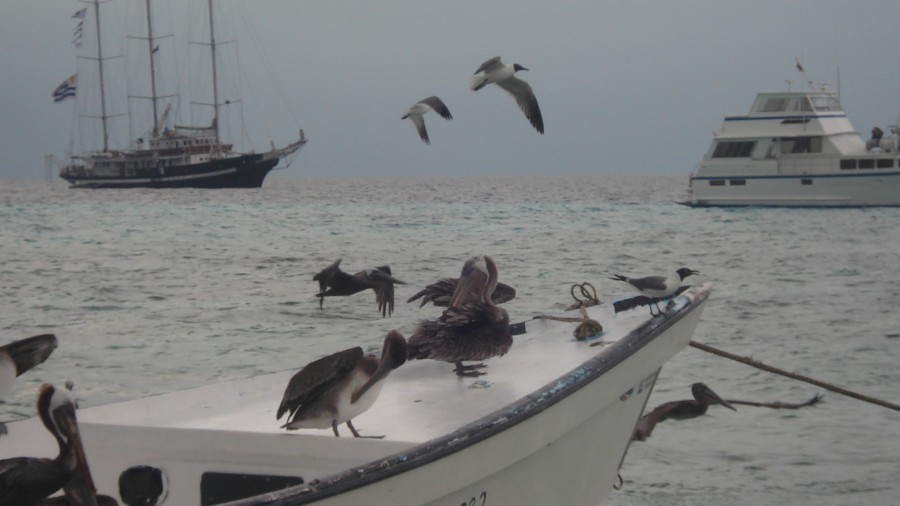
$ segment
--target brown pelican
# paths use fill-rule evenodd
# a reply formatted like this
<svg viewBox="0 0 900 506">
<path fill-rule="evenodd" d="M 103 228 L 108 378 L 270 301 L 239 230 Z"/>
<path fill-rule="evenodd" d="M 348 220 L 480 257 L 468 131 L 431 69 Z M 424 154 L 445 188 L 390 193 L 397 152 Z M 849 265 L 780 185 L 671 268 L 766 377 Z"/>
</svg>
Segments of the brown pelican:
<svg viewBox="0 0 900 506">
<path fill-rule="evenodd" d="M 680 420 L 694 418 L 704 415 L 711 404 L 719 404 L 736 411 L 730 403 L 719 396 L 703 383 L 694 383 L 691 388 L 695 400 L 670 401 L 662 404 L 654 409 L 649 413 L 641 417 L 637 424 L 633 440 L 644 441 L 649 438 L 656 424 L 668 419 Z"/>
<path fill-rule="evenodd" d="M 476 376 L 485 374 L 474 370 L 485 364 L 463 365 L 463 361 L 483 360 L 491 357 L 504 355 L 512 345 L 512 339 L 507 312 L 493 303 L 492 295 L 497 285 L 498 272 L 494 261 L 488 256 L 475 256 L 465 262 L 455 291 L 449 302 L 449 306 L 437 320 L 428 320 L 421 322 L 409 341 L 409 359 L 430 359 L 451 362 L 456 365 L 455 371 L 458 376 Z"/>
<path fill-rule="evenodd" d="M 609 279 L 626 282 L 642 295 L 650 299 L 664 299 L 674 295 L 679 288 L 683 280 L 687 277 L 694 274 L 699 274 L 699 272 L 683 267 L 672 273 L 667 276 L 651 276 L 639 278 L 632 278 L 616 274 Z M 655 316 L 662 313 L 658 305 L 659 300 L 654 300 L 649 305 L 651 313 Z M 656 305 L 657 313 L 653 313 L 653 305 Z"/>
<path fill-rule="evenodd" d="M 529 69 L 519 64 L 504 64 L 500 59 L 500 55 L 486 61 L 473 73 L 485 72 L 480 76 L 472 77 L 471 90 L 476 91 L 491 83 L 495 83 L 514 97 L 519 107 L 534 128 L 540 133 L 544 134 L 544 127 L 541 112 L 535 95 L 530 85 L 524 80 L 515 77 L 516 72 Z"/>
<path fill-rule="evenodd" d="M 0 347 L 0 400 L 4 397 L 12 388 L 17 377 L 35 366 L 44 362 L 56 348 L 58 344 L 57 338 L 52 334 L 44 334 L 16 341 Z M 0 421 L 0 434 L 6 434 L 5 424 Z"/>
<path fill-rule="evenodd" d="M 416 127 L 420 137 L 424 143 L 430 144 L 430 142 L 423 117 L 428 111 L 433 110 L 446 120 L 453 120 L 452 116 L 449 110 L 442 100 L 436 96 L 431 96 L 421 100 L 412 106 L 400 119 L 410 119 Z"/>
<path fill-rule="evenodd" d="M 458 282 L 458 278 L 443 278 L 438 281 L 428 285 L 423 289 L 408 299 L 407 304 L 421 298 L 420 308 L 429 303 L 439 307 L 447 307 L 451 298 L 457 287 Z M 514 288 L 503 283 L 498 282 L 494 291 L 491 296 L 491 299 L 494 304 L 501 304 L 509 301 L 515 298 L 516 292 Z M 480 295 L 474 292 L 470 294 L 470 298 L 478 298 Z"/>
<path fill-rule="evenodd" d="M 315 275 L 312 280 L 319 282 L 320 291 L 316 295 L 320 300 L 320 309 L 326 296 L 343 296 L 352 295 L 371 288 L 376 293 L 376 301 L 383 317 L 391 315 L 394 307 L 394 284 L 405 284 L 404 282 L 392 277 L 390 266 L 382 266 L 367 270 L 361 271 L 351 275 L 343 271 L 338 267 L 343 259 L 339 259 Z"/>
<path fill-rule="evenodd" d="M 35 504 L 64 487 L 70 504 L 96 506 L 95 489 L 82 446 L 75 413 L 76 404 L 71 392 L 65 389 L 46 384 L 40 387 L 37 404 L 37 410 L 44 425 L 54 436 L 59 446 L 59 454 L 55 459 L 24 457 L 11 458 L 0 461 L 0 505 L 30 505 Z"/>
<path fill-rule="evenodd" d="M 285 412 L 289 413 L 288 422 L 281 427 L 291 430 L 303 428 L 332 428 L 335 436 L 339 436 L 338 425 L 345 422 L 355 437 L 361 437 L 353 425 L 351 420 L 371 407 L 378 396 L 386 378 L 391 371 L 401 366 L 407 360 L 407 342 L 399 332 L 392 330 L 385 336 L 381 360 L 372 355 L 364 356 L 362 348 L 356 347 L 313 361 L 293 376 L 286 388 L 275 419 L 280 419 Z"/>
</svg>

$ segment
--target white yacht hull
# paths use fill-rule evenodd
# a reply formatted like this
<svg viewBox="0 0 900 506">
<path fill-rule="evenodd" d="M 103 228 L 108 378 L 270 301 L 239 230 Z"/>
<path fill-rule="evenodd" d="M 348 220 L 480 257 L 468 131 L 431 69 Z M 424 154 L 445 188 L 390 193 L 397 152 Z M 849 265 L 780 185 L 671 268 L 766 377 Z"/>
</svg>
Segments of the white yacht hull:
<svg viewBox="0 0 900 506">
<path fill-rule="evenodd" d="M 694 206 L 778 206 L 843 207 L 878 206 L 900 206 L 900 170 L 867 174 L 849 175 L 828 175 L 721 177 L 691 177 L 692 200 L 688 204 Z M 711 186 L 710 181 L 721 181 L 720 186 Z M 735 180 L 743 182 L 737 185 L 733 184 Z"/>
</svg>

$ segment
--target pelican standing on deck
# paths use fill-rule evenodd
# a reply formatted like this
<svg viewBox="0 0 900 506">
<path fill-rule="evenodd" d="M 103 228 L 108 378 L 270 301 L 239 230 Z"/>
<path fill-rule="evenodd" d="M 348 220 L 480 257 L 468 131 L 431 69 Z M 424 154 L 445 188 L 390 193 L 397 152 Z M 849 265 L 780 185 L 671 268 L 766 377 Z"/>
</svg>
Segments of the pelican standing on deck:
<svg viewBox="0 0 900 506">
<path fill-rule="evenodd" d="M 407 342 L 399 332 L 392 330 L 385 336 L 381 360 L 372 355 L 364 356 L 362 348 L 357 347 L 333 354 L 310 363 L 292 377 L 287 386 L 275 419 L 280 419 L 284 413 L 289 413 L 288 421 L 282 428 L 293 430 L 304 428 L 332 428 L 335 436 L 339 436 L 338 425 L 345 423 L 355 437 L 362 437 L 352 424 L 352 419 L 367 410 L 376 400 L 389 373 L 403 364 L 407 358 Z"/>
<path fill-rule="evenodd" d="M 343 271 L 338 267 L 343 259 L 339 259 L 312 277 L 314 281 L 318 281 L 320 290 L 316 295 L 320 300 L 320 310 L 322 307 L 325 296 L 346 296 L 355 294 L 370 288 L 375 292 L 378 308 L 383 317 L 392 315 L 394 304 L 394 284 L 405 284 L 404 282 L 392 277 L 390 266 L 382 266 L 358 272 L 352 275 Z"/>
<path fill-rule="evenodd" d="M 735 411 L 737 410 L 731 404 L 719 396 L 703 383 L 694 383 L 691 388 L 695 400 L 672 401 L 660 405 L 646 415 L 642 416 L 638 422 L 633 439 L 639 441 L 644 441 L 649 438 L 656 424 L 668 419 L 680 420 L 694 418 L 704 415 L 707 411 L 710 405 L 719 404 Z"/>
<path fill-rule="evenodd" d="M 476 370 L 485 364 L 464 365 L 463 361 L 476 361 L 504 355 L 512 345 L 512 336 L 509 326 L 509 318 L 506 311 L 493 303 L 492 296 L 498 281 L 498 271 L 495 263 L 490 256 L 475 256 L 465 262 L 455 291 L 449 302 L 449 306 L 437 320 L 428 320 L 421 322 L 409 341 L 409 359 L 430 359 L 454 363 L 457 376 L 478 376 L 485 373 Z M 478 297 L 471 297 L 473 293 Z"/>
<path fill-rule="evenodd" d="M 66 486 L 69 504 L 88 505 L 96 506 L 95 490 L 82 445 L 75 412 L 76 404 L 72 395 L 68 390 L 44 383 L 40 389 L 36 408 L 46 429 L 51 432 L 58 443 L 59 455 L 53 459 L 46 458 L 18 457 L 0 461 L 0 505 L 26 505 L 35 504 Z"/>
<path fill-rule="evenodd" d="M 400 119 L 410 119 L 415 126 L 420 137 L 424 143 L 430 144 L 430 140 L 426 128 L 423 115 L 432 109 L 446 120 L 453 120 L 452 116 L 449 110 L 443 101 L 438 96 L 431 96 L 421 100 L 412 106 Z"/>
<path fill-rule="evenodd" d="M 534 93 L 530 85 L 525 81 L 514 76 L 518 70 L 530 70 L 519 64 L 504 64 L 500 59 L 500 55 L 486 61 L 476 70 L 471 82 L 471 90 L 476 91 L 493 82 L 509 93 L 515 98 L 517 104 L 534 128 L 540 133 L 544 134 L 544 125 L 540 109 Z M 484 73 L 478 76 L 479 71 Z"/>
<path fill-rule="evenodd" d="M 675 294 L 680 287 L 683 280 L 687 277 L 696 274 L 700 272 L 684 267 L 666 276 L 651 276 L 639 278 L 632 278 L 617 274 L 613 275 L 610 279 L 627 283 L 642 295 L 651 299 L 664 299 L 670 297 Z M 662 313 L 659 307 L 658 300 L 650 304 L 650 312 L 655 316 Z M 657 313 L 653 313 L 653 305 L 656 305 Z"/>
</svg>

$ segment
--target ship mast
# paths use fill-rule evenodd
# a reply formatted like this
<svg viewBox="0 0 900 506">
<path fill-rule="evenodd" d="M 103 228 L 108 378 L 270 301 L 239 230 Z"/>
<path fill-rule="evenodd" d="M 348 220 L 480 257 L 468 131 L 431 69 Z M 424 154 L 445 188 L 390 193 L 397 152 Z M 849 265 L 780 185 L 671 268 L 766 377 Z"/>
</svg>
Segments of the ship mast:
<svg viewBox="0 0 900 506">
<path fill-rule="evenodd" d="M 218 153 L 221 147 L 220 134 L 218 119 L 219 106 L 217 76 L 216 46 L 212 0 L 208 0 L 208 10 L 210 29 L 210 45 L 212 68 L 213 98 L 213 105 L 214 111 L 213 126 L 215 130 L 215 144 L 213 148 L 213 153 Z"/>
<path fill-rule="evenodd" d="M 100 119 L 101 119 L 103 136 L 103 151 L 108 151 L 108 133 L 105 94 L 103 56 L 102 57 L 101 29 L 99 8 L 100 0 L 93 0 L 96 27 L 97 47 L 97 55 L 99 75 L 101 114 Z"/>
<path fill-rule="evenodd" d="M 151 13 L 150 0 L 145 0 L 147 24 L 147 34 L 150 75 L 151 93 L 151 98 L 153 113 L 153 138 L 159 135 L 158 113 L 157 102 L 157 95 L 155 73 L 154 48 L 154 38 L 152 26 L 152 17 Z"/>
</svg>

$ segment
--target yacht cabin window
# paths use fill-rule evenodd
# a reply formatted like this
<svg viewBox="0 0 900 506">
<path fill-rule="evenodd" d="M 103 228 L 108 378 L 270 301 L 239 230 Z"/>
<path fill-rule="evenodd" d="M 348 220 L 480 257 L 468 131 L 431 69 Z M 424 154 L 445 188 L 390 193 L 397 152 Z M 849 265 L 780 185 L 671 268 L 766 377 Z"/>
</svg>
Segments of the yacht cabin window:
<svg viewBox="0 0 900 506">
<path fill-rule="evenodd" d="M 765 97 L 758 100 L 754 111 L 758 113 L 812 112 L 813 108 L 806 96 L 795 96 L 791 97 Z"/>
<path fill-rule="evenodd" d="M 716 146 L 712 155 L 713 158 L 733 158 L 750 157 L 753 150 L 756 144 L 756 141 L 719 141 Z"/>
<path fill-rule="evenodd" d="M 810 136 L 808 137 L 784 138 L 781 139 L 781 153 L 822 153 L 823 138 L 820 136 Z"/>
</svg>

